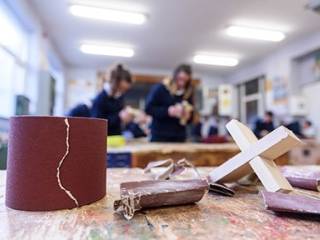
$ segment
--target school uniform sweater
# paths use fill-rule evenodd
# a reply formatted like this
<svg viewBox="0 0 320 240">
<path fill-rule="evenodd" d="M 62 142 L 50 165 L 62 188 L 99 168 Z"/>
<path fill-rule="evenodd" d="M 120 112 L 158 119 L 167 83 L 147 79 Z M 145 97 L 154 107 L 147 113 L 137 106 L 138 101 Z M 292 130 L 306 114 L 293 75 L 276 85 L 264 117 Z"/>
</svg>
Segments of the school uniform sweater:
<svg viewBox="0 0 320 240">
<path fill-rule="evenodd" d="M 68 112 L 67 116 L 74 117 L 85 117 L 89 118 L 91 114 L 90 111 L 90 107 L 86 104 L 79 104 L 73 108 Z"/>
<path fill-rule="evenodd" d="M 119 116 L 120 111 L 124 108 L 124 101 L 123 96 L 118 97 L 114 97 L 109 95 L 106 90 L 102 90 L 96 97 L 93 101 L 93 105 L 91 111 L 91 116 L 96 118 L 100 118 L 107 119 L 108 121 L 108 134 L 109 136 L 116 135 L 121 135 L 122 131 L 121 126 L 121 120 Z"/>
<path fill-rule="evenodd" d="M 261 132 L 265 130 L 265 131 L 272 132 L 275 128 L 273 122 L 268 122 L 270 123 L 265 122 L 261 119 L 257 119 L 259 120 L 256 120 L 254 130 L 255 135 L 259 138 L 263 137 L 262 135 L 261 137 Z"/>
<path fill-rule="evenodd" d="M 139 138 L 146 137 L 146 133 L 140 128 L 139 124 L 136 123 L 132 121 L 133 122 L 127 123 L 125 127 L 125 131 L 127 131 L 131 133 L 134 138 Z"/>
<path fill-rule="evenodd" d="M 156 84 L 151 90 L 146 100 L 146 105 L 145 110 L 148 115 L 152 116 L 151 131 L 151 141 L 168 142 L 182 142 L 186 140 L 186 126 L 180 124 L 180 120 L 177 118 L 169 116 L 168 111 L 169 107 L 183 101 L 183 96 L 172 95 L 166 87 L 162 84 Z M 188 99 L 185 99 L 192 105 L 192 96 Z"/>
</svg>

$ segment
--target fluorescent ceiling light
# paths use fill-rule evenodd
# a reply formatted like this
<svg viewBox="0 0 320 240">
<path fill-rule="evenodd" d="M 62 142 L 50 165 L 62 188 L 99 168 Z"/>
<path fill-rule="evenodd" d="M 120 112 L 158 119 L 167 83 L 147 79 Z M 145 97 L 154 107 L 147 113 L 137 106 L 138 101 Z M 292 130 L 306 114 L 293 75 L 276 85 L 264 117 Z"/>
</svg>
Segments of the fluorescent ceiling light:
<svg viewBox="0 0 320 240">
<path fill-rule="evenodd" d="M 83 53 L 97 55 L 115 56 L 122 57 L 131 57 L 135 54 L 134 53 L 133 49 L 127 48 L 116 47 L 104 45 L 86 44 L 82 44 L 84 45 L 81 45 L 80 49 Z"/>
<path fill-rule="evenodd" d="M 198 64 L 202 64 L 220 66 L 231 66 L 229 67 L 235 66 L 239 63 L 238 59 L 233 58 L 229 57 L 214 56 L 208 55 L 195 55 L 193 59 L 194 62 Z"/>
<path fill-rule="evenodd" d="M 124 11 L 111 9 L 96 7 L 81 5 L 74 5 L 70 6 L 70 11 L 73 15 L 81 17 L 94 19 L 110 21 L 125 23 L 136 24 L 142 24 L 146 21 L 146 17 L 144 14 L 131 12 Z"/>
<path fill-rule="evenodd" d="M 245 38 L 252 39 L 268 41 L 278 42 L 283 40 L 285 38 L 285 34 L 279 31 L 262 29 L 260 28 L 255 28 L 239 26 L 231 26 L 227 28 L 227 34 L 230 36 L 241 38 Z"/>
</svg>

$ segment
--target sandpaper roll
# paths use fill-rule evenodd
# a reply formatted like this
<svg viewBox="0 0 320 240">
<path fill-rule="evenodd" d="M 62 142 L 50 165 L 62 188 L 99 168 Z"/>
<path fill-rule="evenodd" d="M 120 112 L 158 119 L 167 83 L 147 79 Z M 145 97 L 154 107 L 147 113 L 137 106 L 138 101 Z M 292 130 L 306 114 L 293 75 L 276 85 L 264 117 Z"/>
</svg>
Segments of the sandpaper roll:
<svg viewBox="0 0 320 240">
<path fill-rule="evenodd" d="M 286 177 L 290 184 L 295 187 L 305 189 L 316 191 L 320 191 L 320 170 L 318 167 L 314 166 L 285 166 L 281 168 L 281 170 L 282 174 Z"/>
<path fill-rule="evenodd" d="M 263 197 L 265 206 L 267 210 L 271 210 L 278 213 L 292 213 L 301 214 L 320 215 L 320 199 L 312 196 L 292 194 L 283 193 L 277 192 L 273 192 L 261 191 L 262 197 Z"/>
<path fill-rule="evenodd" d="M 19 210 L 36 211 L 43 211 L 63 209 L 69 209 L 82 206 L 96 201 L 104 197 L 106 193 L 106 147 L 107 121 L 102 119 L 51 117 L 27 116 L 20 116 L 10 118 L 10 129 L 9 136 L 6 199 L 6 205 L 11 208 Z"/>
</svg>

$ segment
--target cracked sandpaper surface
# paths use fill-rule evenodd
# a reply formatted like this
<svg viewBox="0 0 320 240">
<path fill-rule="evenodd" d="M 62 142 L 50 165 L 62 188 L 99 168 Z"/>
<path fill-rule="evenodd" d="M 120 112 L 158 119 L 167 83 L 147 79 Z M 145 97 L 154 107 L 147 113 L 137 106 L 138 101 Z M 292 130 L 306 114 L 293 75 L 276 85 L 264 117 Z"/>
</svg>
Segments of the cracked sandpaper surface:
<svg viewBox="0 0 320 240">
<path fill-rule="evenodd" d="M 60 169 L 62 166 L 62 165 L 69 153 L 70 146 L 69 142 L 70 132 L 70 125 L 67 118 L 64 121 L 66 125 L 66 140 L 65 138 L 66 144 L 66 151 L 65 153 L 59 162 L 57 169 L 57 181 L 60 188 L 75 202 L 76 207 L 79 207 L 79 205 L 78 201 L 74 196 L 70 190 L 66 189 L 62 183 L 60 173 Z"/>
<path fill-rule="evenodd" d="M 64 209 L 70 209 L 77 206 L 75 200 L 78 202 L 78 206 L 89 204 L 103 198 L 106 193 L 106 139 L 107 125 L 105 120 L 99 119 L 75 118 L 53 117 L 19 116 L 10 119 L 10 126 L 8 156 L 7 181 L 6 192 L 6 205 L 11 208 L 22 210 L 41 211 Z M 61 181 L 59 186 L 59 177 Z M 69 132 L 66 136 L 67 129 Z M 67 191 L 71 191 L 69 195 Z"/>
</svg>

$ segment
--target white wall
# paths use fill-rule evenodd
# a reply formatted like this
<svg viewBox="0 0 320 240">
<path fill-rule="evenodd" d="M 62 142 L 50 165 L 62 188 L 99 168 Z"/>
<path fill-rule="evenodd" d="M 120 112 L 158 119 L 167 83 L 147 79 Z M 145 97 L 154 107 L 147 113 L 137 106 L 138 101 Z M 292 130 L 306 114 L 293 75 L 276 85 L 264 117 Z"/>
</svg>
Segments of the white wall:
<svg viewBox="0 0 320 240">
<path fill-rule="evenodd" d="M 47 72 L 55 78 L 57 82 L 57 97 L 56 102 L 57 106 L 56 113 L 61 114 L 64 108 L 65 100 L 65 94 L 64 92 L 65 88 L 64 65 L 59 55 L 51 43 L 50 39 L 44 34 L 45 30 L 40 20 L 31 8 L 29 3 L 27 1 L 11 0 L 3 0 L 13 11 L 18 19 L 25 28 L 30 37 L 28 58 L 27 63 L 27 72 L 25 89 L 24 94 L 29 97 L 31 103 L 30 108 L 31 114 L 44 115 L 48 114 L 49 106 L 49 100 L 43 96 L 44 94 L 43 89 L 47 90 L 49 86 L 49 82 L 47 78 L 43 78 L 43 73 Z"/>
<path fill-rule="evenodd" d="M 67 81 L 66 88 L 66 100 L 65 111 L 67 111 L 73 107 L 77 104 L 86 102 L 94 98 L 96 94 L 96 83 L 97 73 L 96 69 L 73 68 L 68 68 L 66 72 L 66 77 Z"/>
<path fill-rule="evenodd" d="M 257 62 L 244 67 L 226 76 L 226 81 L 236 83 L 242 82 L 255 77 L 262 75 L 266 75 L 267 77 L 271 77 L 281 75 L 292 77 L 291 74 L 293 69 L 291 68 L 292 60 L 305 55 L 315 50 L 320 48 L 320 30 L 319 32 L 303 38 L 289 44 L 275 52 L 271 54 Z M 296 78 L 293 78 L 294 85 L 292 90 L 296 90 L 298 83 Z"/>
<path fill-rule="evenodd" d="M 227 76 L 226 77 L 226 81 L 232 83 L 239 83 L 256 77 L 261 75 L 265 75 L 267 79 L 271 80 L 277 77 L 281 77 L 288 80 L 289 86 L 288 85 L 289 100 L 290 102 L 290 96 L 301 96 L 305 98 L 305 104 L 307 107 L 306 113 L 306 118 L 310 119 L 318 130 L 317 134 L 320 141 L 320 119 L 319 102 L 315 97 L 320 93 L 320 82 L 315 82 L 310 73 L 310 69 L 314 63 L 313 58 L 306 59 L 305 56 L 319 49 L 320 49 L 320 32 L 318 32 L 289 44 L 254 64 L 249 65 Z M 280 109 L 280 112 L 275 112 L 281 116 L 290 115 L 289 101 L 288 104 L 284 104 Z M 267 104 L 266 108 L 269 110 L 274 110 L 274 105 L 272 99 L 272 90 L 271 93 L 266 96 L 267 100 Z"/>
<path fill-rule="evenodd" d="M 252 79 L 258 76 L 265 75 L 267 80 L 271 80 L 272 81 L 277 78 L 281 78 L 288 81 L 288 85 L 289 101 L 291 95 L 297 95 L 301 94 L 301 89 L 303 85 L 308 80 L 303 78 L 306 77 L 298 73 L 296 67 L 296 63 L 294 60 L 318 49 L 320 49 L 320 32 L 318 32 L 293 42 L 255 63 L 244 67 L 227 76 L 226 77 L 226 81 L 232 83 L 237 83 Z M 273 93 L 272 92 L 266 96 L 267 100 L 267 104 L 266 109 L 274 111 L 280 115 L 285 115 L 290 114 L 289 105 L 284 103 L 283 106 L 275 106 L 273 99 Z M 311 105 L 311 103 L 307 101 L 306 105 Z M 310 109 L 310 111 L 316 111 L 316 109 Z"/>
<path fill-rule="evenodd" d="M 319 55 L 320 54 L 320 50 L 307 55 L 302 58 L 297 59 L 297 61 L 295 63 L 297 71 L 297 82 L 299 83 L 298 85 L 299 87 L 311 83 L 315 81 L 317 81 L 316 70 L 315 71 L 316 59 L 317 55 Z"/>
<path fill-rule="evenodd" d="M 320 120 L 319 101 L 314 97 L 320 94 L 320 82 L 314 82 L 316 83 L 309 84 L 305 86 L 302 90 L 302 95 L 306 98 L 308 115 L 308 119 L 309 119 L 314 123 L 317 128 L 317 137 L 319 141 L 320 139 Z"/>
</svg>

